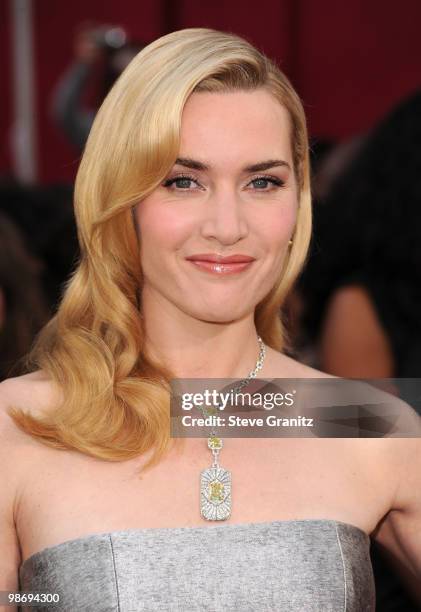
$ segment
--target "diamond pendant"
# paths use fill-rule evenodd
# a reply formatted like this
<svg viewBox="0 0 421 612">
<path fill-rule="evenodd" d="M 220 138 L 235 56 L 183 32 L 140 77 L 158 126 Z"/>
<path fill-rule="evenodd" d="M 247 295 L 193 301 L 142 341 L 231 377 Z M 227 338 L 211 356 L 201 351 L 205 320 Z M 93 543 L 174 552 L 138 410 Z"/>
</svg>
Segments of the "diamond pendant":
<svg viewBox="0 0 421 612">
<path fill-rule="evenodd" d="M 201 516 L 207 520 L 225 520 L 231 516 L 231 472 L 219 466 L 218 461 L 219 450 L 222 448 L 222 440 L 215 436 L 211 436 L 208 440 L 208 447 L 211 449 L 214 456 L 214 462 L 211 467 L 202 471 L 200 481 L 200 500 Z"/>
</svg>

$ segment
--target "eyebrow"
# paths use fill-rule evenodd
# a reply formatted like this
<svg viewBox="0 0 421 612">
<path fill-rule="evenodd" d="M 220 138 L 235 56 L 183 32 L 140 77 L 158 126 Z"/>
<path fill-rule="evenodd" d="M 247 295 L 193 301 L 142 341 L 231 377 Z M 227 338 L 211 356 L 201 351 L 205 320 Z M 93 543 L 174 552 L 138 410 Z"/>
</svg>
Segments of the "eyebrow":
<svg viewBox="0 0 421 612">
<path fill-rule="evenodd" d="M 243 172 L 254 172 L 263 171 L 275 167 L 283 166 L 289 168 L 291 167 L 286 161 L 282 160 L 271 159 L 250 165 L 243 168 Z M 206 171 L 210 169 L 210 166 L 202 162 L 195 160 L 191 158 L 177 158 L 174 165 L 180 165 L 192 169 L 202 171 Z"/>
</svg>

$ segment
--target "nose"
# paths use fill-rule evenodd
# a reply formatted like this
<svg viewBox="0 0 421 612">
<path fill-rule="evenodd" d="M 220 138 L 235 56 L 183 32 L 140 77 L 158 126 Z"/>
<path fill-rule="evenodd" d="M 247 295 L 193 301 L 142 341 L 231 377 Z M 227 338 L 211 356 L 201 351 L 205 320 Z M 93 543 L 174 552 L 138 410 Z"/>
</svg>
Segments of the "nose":
<svg viewBox="0 0 421 612">
<path fill-rule="evenodd" d="M 231 190 L 222 190 L 218 193 L 216 193 L 209 199 L 205 218 L 202 224 L 201 232 L 203 237 L 212 240 L 216 240 L 222 245 L 232 245 L 248 235 L 249 228 L 244 208 L 246 204 Z"/>
</svg>

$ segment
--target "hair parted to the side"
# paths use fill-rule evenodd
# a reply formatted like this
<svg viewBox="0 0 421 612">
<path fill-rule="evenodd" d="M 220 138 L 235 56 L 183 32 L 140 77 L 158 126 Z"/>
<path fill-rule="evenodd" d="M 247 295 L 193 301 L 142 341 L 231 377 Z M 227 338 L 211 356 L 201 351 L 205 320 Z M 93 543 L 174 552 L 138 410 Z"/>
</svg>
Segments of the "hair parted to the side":
<svg viewBox="0 0 421 612">
<path fill-rule="evenodd" d="M 29 357 L 32 369 L 42 369 L 61 390 L 62 402 L 42 418 L 27 414 L 19 408 L 10 409 L 10 414 L 19 427 L 42 442 L 55 448 L 74 449 L 97 458 L 115 461 L 126 460 L 153 451 L 144 469 L 158 462 L 170 444 L 169 409 L 169 381 L 171 374 L 152 361 L 145 352 L 140 297 L 142 277 L 138 240 L 130 209 L 155 189 L 170 171 L 178 155 L 182 112 L 189 95 L 195 92 L 225 92 L 265 88 L 288 110 L 291 124 L 291 143 L 300 196 L 297 221 L 292 246 L 286 259 L 277 284 L 256 309 L 255 320 L 258 333 L 269 346 L 281 350 L 284 345 L 284 333 L 279 308 L 306 260 L 311 231 L 311 211 L 307 130 L 301 102 L 287 79 L 275 64 L 245 40 L 236 35 L 203 28 L 192 28 L 173 32 L 158 39 L 143 49 L 131 62 L 113 86 L 98 112 L 89 136 L 76 179 L 75 208 L 81 252 L 80 262 L 68 284 L 57 313 L 41 332 Z"/>
</svg>

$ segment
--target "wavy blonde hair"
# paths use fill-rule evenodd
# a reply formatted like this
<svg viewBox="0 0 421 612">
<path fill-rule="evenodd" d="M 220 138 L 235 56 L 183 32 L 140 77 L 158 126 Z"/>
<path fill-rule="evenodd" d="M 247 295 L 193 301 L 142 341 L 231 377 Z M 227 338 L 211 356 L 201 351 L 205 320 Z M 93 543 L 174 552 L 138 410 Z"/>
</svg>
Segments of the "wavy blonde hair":
<svg viewBox="0 0 421 612">
<path fill-rule="evenodd" d="M 16 407 L 9 412 L 18 426 L 47 445 L 63 449 L 73 449 L 104 460 L 123 461 L 154 450 L 144 469 L 158 462 L 170 443 L 168 390 L 171 374 L 146 355 L 140 308 L 142 274 L 137 233 L 130 209 L 159 186 L 172 167 L 178 155 L 182 112 L 187 99 L 194 92 L 225 92 L 263 88 L 270 92 L 289 112 L 294 168 L 299 187 L 299 205 L 293 245 L 286 258 L 277 283 L 255 310 L 256 329 L 266 344 L 280 351 L 285 347 L 285 333 L 280 316 L 280 307 L 305 262 L 311 234 L 311 210 L 307 132 L 304 112 L 300 100 L 287 79 L 275 64 L 245 40 L 233 34 L 202 28 L 191 28 L 165 35 L 144 48 L 132 61 L 109 92 L 95 118 L 76 178 L 75 208 L 81 252 L 80 262 L 68 283 L 57 313 L 41 332 L 29 357 L 31 369 L 41 368 L 62 391 L 62 401 L 45 415 L 35 417 Z"/>
</svg>

